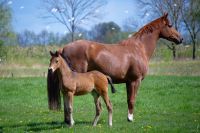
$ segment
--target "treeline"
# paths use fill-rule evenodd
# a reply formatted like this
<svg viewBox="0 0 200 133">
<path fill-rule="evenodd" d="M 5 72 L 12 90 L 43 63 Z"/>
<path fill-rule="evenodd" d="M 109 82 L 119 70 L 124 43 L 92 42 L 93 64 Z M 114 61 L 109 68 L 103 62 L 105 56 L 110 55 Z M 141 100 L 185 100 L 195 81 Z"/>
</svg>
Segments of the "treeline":
<svg viewBox="0 0 200 133">
<path fill-rule="evenodd" d="M 123 39 L 128 38 L 129 32 L 123 31 L 121 30 L 120 26 L 113 22 L 107 22 L 103 23 L 100 23 L 96 25 L 90 30 L 89 31 L 84 29 L 80 28 L 76 31 L 74 36 L 75 40 L 82 39 L 84 39 L 96 41 L 104 43 L 115 43 Z M 29 30 L 25 30 L 25 31 L 18 33 L 16 33 L 12 40 L 13 40 L 13 42 L 9 42 L 11 46 L 16 44 L 22 46 L 41 45 L 61 45 L 69 43 L 71 41 L 71 37 L 69 33 L 64 34 L 58 33 L 50 32 L 47 30 L 43 30 L 39 33 L 35 33 L 35 32 Z"/>
</svg>

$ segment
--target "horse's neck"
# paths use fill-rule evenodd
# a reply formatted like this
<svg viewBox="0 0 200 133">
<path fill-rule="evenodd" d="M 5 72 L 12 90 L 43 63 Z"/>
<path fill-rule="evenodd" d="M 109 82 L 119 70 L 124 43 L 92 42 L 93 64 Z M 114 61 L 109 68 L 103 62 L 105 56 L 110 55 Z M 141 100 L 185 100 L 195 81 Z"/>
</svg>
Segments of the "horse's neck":
<svg viewBox="0 0 200 133">
<path fill-rule="evenodd" d="M 149 61 L 151 57 L 152 56 L 154 51 L 156 47 L 156 44 L 159 38 L 159 33 L 161 32 L 157 29 L 158 30 L 155 30 L 151 33 L 146 33 L 144 34 L 140 37 L 136 37 L 136 41 L 137 40 L 139 39 L 139 43 L 140 41 L 144 47 L 146 55 L 146 56 L 148 59 Z"/>
</svg>

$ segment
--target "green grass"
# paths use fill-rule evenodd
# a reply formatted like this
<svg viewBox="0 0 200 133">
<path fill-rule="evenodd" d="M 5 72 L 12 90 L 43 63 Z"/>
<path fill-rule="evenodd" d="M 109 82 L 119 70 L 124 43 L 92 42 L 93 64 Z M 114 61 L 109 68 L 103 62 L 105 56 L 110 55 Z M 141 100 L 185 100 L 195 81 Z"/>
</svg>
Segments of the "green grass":
<svg viewBox="0 0 200 133">
<path fill-rule="evenodd" d="M 107 125 L 107 111 L 105 105 L 103 107 L 103 111 L 99 123 L 96 127 L 92 127 L 92 122 L 95 112 L 93 100 L 91 95 L 87 95 L 79 97 L 75 97 L 74 102 L 74 118 L 76 123 L 73 128 L 68 128 L 63 122 L 63 110 L 56 112 L 48 110 L 46 88 L 46 78 L 0 78 L 0 132 L 49 132 L 72 132 L 81 133 L 85 132 L 90 133 L 96 132 L 101 133 L 111 132 L 116 133 L 137 132 L 135 133 L 144 132 L 187 132 L 200 132 L 200 77 L 184 76 L 186 77 L 174 76 L 148 76 L 142 83 L 138 93 L 135 108 L 135 115 L 134 122 L 131 123 L 127 122 L 127 117 L 126 91 L 124 85 L 115 85 L 118 91 L 114 94 L 109 94 L 114 108 L 113 119 L 113 127 L 110 129 Z"/>
</svg>

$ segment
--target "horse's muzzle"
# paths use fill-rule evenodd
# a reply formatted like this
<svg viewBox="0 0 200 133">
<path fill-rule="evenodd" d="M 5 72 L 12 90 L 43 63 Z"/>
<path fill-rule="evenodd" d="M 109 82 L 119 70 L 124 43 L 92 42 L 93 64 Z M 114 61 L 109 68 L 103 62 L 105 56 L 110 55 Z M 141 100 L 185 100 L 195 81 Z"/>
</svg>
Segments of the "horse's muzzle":
<svg viewBox="0 0 200 133">
<path fill-rule="evenodd" d="M 179 42 L 177 43 L 180 44 L 183 42 L 183 38 L 181 37 Z"/>
</svg>

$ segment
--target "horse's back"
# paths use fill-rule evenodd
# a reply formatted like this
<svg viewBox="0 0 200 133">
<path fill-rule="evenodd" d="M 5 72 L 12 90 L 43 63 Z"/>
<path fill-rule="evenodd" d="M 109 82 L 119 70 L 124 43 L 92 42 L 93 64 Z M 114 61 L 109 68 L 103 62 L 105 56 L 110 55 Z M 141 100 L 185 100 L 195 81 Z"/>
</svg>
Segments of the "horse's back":
<svg viewBox="0 0 200 133">
<path fill-rule="evenodd" d="M 88 66 L 87 61 L 86 52 L 88 48 L 91 44 L 89 41 L 83 40 L 80 40 L 76 41 L 66 45 L 63 49 L 62 54 L 65 60 L 70 62 L 67 63 L 70 63 L 71 67 L 77 71 L 78 72 L 87 72 L 87 64 Z"/>
</svg>

